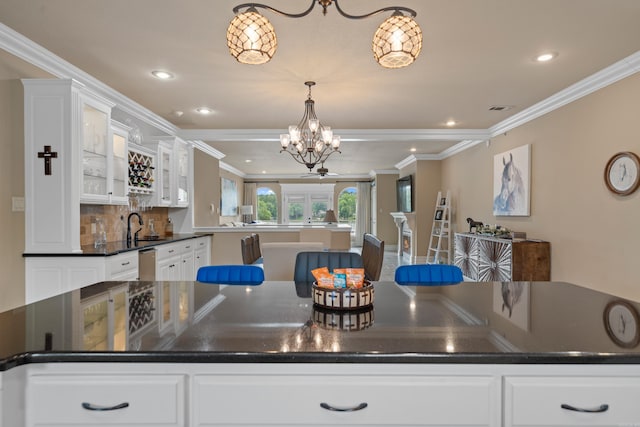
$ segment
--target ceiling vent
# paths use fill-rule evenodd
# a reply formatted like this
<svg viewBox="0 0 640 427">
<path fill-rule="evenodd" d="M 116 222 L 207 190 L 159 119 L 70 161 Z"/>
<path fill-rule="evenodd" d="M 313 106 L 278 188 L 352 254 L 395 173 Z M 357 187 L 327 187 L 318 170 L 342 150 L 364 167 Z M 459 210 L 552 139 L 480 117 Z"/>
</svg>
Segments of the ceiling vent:
<svg viewBox="0 0 640 427">
<path fill-rule="evenodd" d="M 511 109 L 515 107 L 511 105 L 494 105 L 489 107 L 489 111 L 506 111 Z"/>
</svg>

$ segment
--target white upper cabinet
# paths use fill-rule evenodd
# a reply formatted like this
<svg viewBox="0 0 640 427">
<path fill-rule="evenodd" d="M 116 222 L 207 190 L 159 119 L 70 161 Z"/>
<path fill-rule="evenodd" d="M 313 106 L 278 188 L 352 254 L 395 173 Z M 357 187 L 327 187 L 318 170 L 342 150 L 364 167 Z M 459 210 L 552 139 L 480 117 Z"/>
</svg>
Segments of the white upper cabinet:
<svg viewBox="0 0 640 427">
<path fill-rule="evenodd" d="M 59 253 L 80 252 L 80 203 L 107 203 L 114 202 L 112 191 L 115 184 L 113 166 L 114 149 L 111 128 L 111 111 L 113 103 L 87 90 L 82 84 L 70 79 L 23 79 L 25 102 L 25 191 L 26 253 Z"/>
<path fill-rule="evenodd" d="M 189 206 L 192 170 L 191 165 L 192 153 L 192 148 L 190 144 L 179 138 L 175 137 L 161 137 L 153 139 L 151 142 L 145 144 L 155 149 L 157 153 L 157 166 L 155 170 L 155 179 L 156 183 L 155 194 L 155 206 L 178 207 L 185 207 Z"/>
<path fill-rule="evenodd" d="M 182 140 L 177 140 L 175 146 L 175 162 L 176 186 L 175 205 L 181 207 L 187 207 L 190 199 L 190 172 L 192 169 L 190 165 L 191 155 L 191 146 Z"/>
</svg>

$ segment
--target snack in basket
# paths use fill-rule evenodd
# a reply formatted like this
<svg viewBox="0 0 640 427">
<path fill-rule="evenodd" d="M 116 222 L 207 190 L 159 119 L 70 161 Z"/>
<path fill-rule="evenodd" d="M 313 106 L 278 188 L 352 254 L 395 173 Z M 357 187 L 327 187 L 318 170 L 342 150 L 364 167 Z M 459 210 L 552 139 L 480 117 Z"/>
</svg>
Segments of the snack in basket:
<svg viewBox="0 0 640 427">
<path fill-rule="evenodd" d="M 346 288 L 362 288 L 364 284 L 364 268 L 344 268 L 342 269 L 334 269 L 334 274 L 345 274 L 347 283 L 346 284 Z"/>
<path fill-rule="evenodd" d="M 330 273 L 327 267 L 325 266 L 326 267 L 321 267 L 311 270 L 312 275 L 313 275 L 316 280 L 319 280 L 319 277 L 324 276 L 325 276 Z"/>
<path fill-rule="evenodd" d="M 337 288 L 346 288 L 347 286 L 347 275 L 345 274 L 339 273 L 335 273 L 335 270 L 334 272 L 334 287 Z"/>
</svg>

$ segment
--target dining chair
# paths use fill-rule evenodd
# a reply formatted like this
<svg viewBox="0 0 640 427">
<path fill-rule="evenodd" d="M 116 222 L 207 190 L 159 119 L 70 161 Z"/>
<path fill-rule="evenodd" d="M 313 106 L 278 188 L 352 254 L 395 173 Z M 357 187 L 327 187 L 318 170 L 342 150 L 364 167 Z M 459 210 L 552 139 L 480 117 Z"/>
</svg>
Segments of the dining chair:
<svg viewBox="0 0 640 427">
<path fill-rule="evenodd" d="M 380 278 L 384 256 L 384 241 L 380 240 L 375 236 L 373 234 L 365 233 L 363 237 L 363 244 L 361 254 L 365 271 L 365 279 L 372 281 L 378 281 Z"/>
<path fill-rule="evenodd" d="M 395 274 L 395 282 L 400 285 L 416 286 L 431 285 L 440 285 L 455 284 L 463 281 L 462 269 L 454 265 L 442 264 L 415 264 L 413 265 L 405 265 L 397 267 Z"/>
<path fill-rule="evenodd" d="M 264 280 L 264 272 L 261 267 L 252 265 L 217 265 L 213 266 L 205 266 L 198 269 L 196 280 L 199 282 L 213 284 L 239 285 L 248 286 L 253 286 L 260 285 Z"/>
<path fill-rule="evenodd" d="M 241 251 L 243 264 L 248 265 L 253 264 L 254 260 L 254 254 L 253 245 L 254 239 L 249 235 L 242 238 L 240 242 L 241 244 Z"/>
<path fill-rule="evenodd" d="M 312 282 L 316 279 L 312 276 L 311 270 L 321 267 L 326 267 L 331 271 L 336 268 L 363 268 L 363 261 L 360 254 L 352 252 L 340 252 L 323 251 L 319 252 L 299 252 L 296 257 L 294 272 L 294 282 Z"/>
<path fill-rule="evenodd" d="M 261 251 L 259 234 L 255 233 L 251 233 L 252 242 L 253 264 L 263 263 L 262 262 L 262 255 Z"/>
</svg>

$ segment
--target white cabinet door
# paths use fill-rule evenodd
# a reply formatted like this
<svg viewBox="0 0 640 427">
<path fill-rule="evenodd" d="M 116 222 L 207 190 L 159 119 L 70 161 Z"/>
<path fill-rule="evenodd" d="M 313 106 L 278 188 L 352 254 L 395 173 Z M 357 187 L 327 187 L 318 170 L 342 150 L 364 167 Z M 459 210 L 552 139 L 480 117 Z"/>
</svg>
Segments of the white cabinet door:
<svg viewBox="0 0 640 427">
<path fill-rule="evenodd" d="M 83 342 L 82 349 L 89 351 L 124 351 L 128 349 L 129 313 L 128 285 L 121 285 L 102 294 L 80 301 L 81 307 L 81 319 L 77 330 L 79 342 Z"/>
<path fill-rule="evenodd" d="M 105 375 L 35 375 L 28 378 L 27 397 L 27 427 L 70 426 L 152 426 L 156 427 L 185 426 L 184 407 L 184 377 L 179 375 Z"/>
<path fill-rule="evenodd" d="M 82 142 L 81 146 L 82 160 L 82 192 L 81 201 L 87 203 L 105 203 L 108 199 L 109 174 L 110 159 L 112 152 L 112 145 L 110 127 L 110 109 L 104 107 L 81 96 L 82 130 Z"/>
<path fill-rule="evenodd" d="M 128 202 L 127 194 L 128 176 L 128 131 L 126 127 L 118 122 L 111 121 L 112 139 L 111 167 L 109 169 L 111 173 L 111 178 L 108 190 L 110 198 L 109 202 L 113 203 L 124 204 Z"/>
<path fill-rule="evenodd" d="M 200 237 L 201 238 L 196 239 L 195 244 L 194 257 L 195 255 L 194 266 L 194 281 L 198 271 L 201 267 L 211 265 L 210 244 L 211 240 L 210 236 Z"/>
<path fill-rule="evenodd" d="M 180 280 L 181 257 L 177 256 L 157 261 L 156 272 L 156 280 L 161 281 L 175 281 Z"/>
<path fill-rule="evenodd" d="M 333 376 L 311 375 L 307 376 L 285 375 L 217 375 L 213 376 L 197 375 L 193 381 L 193 427 L 241 425 L 246 426 L 277 425 L 327 425 L 391 426 L 395 425 L 428 426 L 496 426 L 499 419 L 500 395 L 499 379 L 492 377 L 440 377 L 418 376 L 407 377 L 371 376 Z"/>
<path fill-rule="evenodd" d="M 634 426 L 640 424 L 640 377 L 617 378 L 613 377 L 505 377 L 505 427 L 515 426 L 529 427 L 538 426 L 596 426 L 600 427 L 617 426 Z"/>
<path fill-rule="evenodd" d="M 175 206 L 180 207 L 187 207 L 190 199 L 190 174 L 191 169 L 190 154 L 191 150 L 189 145 L 185 142 L 181 140 L 176 140 L 175 147 L 175 159 L 174 163 L 175 167 L 175 185 L 176 193 L 174 197 Z"/>
</svg>

